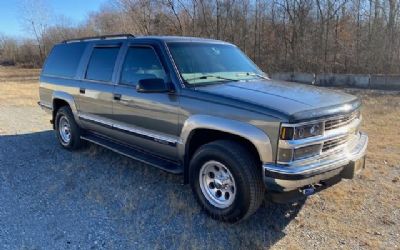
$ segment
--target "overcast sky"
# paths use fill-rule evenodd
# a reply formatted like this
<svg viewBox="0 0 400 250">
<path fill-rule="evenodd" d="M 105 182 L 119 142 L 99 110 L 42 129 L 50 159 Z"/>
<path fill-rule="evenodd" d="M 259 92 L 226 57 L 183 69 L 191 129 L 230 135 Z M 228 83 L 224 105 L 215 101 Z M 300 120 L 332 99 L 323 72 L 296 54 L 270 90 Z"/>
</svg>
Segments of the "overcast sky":
<svg viewBox="0 0 400 250">
<path fill-rule="evenodd" d="M 49 9 L 53 11 L 55 16 L 64 16 L 74 24 L 78 24 L 84 20 L 90 12 L 98 10 L 107 0 L 45 0 L 45 2 L 49 4 Z M 26 37 L 28 36 L 24 34 L 24 30 L 21 26 L 21 22 L 18 20 L 20 15 L 19 11 L 21 3 L 17 0 L 0 0 L 0 34 L 16 37 L 17 38 Z"/>
</svg>

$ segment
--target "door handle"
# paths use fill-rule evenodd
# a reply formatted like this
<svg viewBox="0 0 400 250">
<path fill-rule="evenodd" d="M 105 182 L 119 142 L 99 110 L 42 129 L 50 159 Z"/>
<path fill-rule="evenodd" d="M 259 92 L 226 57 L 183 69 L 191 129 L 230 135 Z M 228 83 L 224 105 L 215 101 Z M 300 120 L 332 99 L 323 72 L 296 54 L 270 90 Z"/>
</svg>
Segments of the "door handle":
<svg viewBox="0 0 400 250">
<path fill-rule="evenodd" d="M 84 88 L 80 88 L 79 92 L 82 94 L 85 94 L 85 89 Z"/>
<path fill-rule="evenodd" d="M 120 94 L 114 94 L 114 100 L 119 101 L 121 100 L 121 96 L 123 95 Z"/>
</svg>

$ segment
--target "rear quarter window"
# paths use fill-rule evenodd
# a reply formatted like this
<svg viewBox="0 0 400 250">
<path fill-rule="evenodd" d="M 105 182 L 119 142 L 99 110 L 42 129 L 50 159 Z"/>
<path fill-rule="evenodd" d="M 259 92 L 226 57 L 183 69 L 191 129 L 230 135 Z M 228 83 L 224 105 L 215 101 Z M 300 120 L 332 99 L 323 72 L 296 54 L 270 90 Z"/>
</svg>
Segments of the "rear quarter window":
<svg viewBox="0 0 400 250">
<path fill-rule="evenodd" d="M 86 47 L 86 43 L 72 43 L 68 44 L 60 44 L 55 46 L 46 60 L 42 73 L 42 75 L 65 77 L 71 78 L 75 77 L 82 55 Z"/>
<path fill-rule="evenodd" d="M 110 82 L 111 81 L 115 65 L 119 50 L 119 47 L 97 47 L 93 49 L 87 69 L 85 78 L 89 80 L 94 80 L 99 81 Z"/>
</svg>

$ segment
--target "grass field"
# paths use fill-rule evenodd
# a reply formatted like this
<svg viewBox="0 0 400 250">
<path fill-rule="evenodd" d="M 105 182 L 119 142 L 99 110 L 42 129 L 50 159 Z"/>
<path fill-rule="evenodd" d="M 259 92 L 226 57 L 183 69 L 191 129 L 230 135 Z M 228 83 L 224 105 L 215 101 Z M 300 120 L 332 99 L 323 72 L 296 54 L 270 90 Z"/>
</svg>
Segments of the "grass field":
<svg viewBox="0 0 400 250">
<path fill-rule="evenodd" d="M 366 168 L 356 179 L 343 181 L 337 185 L 312 196 L 303 204 L 297 206 L 298 210 L 292 213 L 289 208 L 287 213 L 276 213 L 271 211 L 282 211 L 281 207 L 265 203 L 257 214 L 247 221 L 236 225 L 228 225 L 213 221 L 204 215 L 190 197 L 189 187 L 183 186 L 178 189 L 164 189 L 160 195 L 166 199 L 166 207 L 159 207 L 164 213 L 148 215 L 162 218 L 161 222 L 171 221 L 164 218 L 174 218 L 174 227 L 179 224 L 182 229 L 178 237 L 167 228 L 172 226 L 167 223 L 161 226 L 166 228 L 158 237 L 162 238 L 175 237 L 173 246 L 179 246 L 183 249 L 191 248 L 196 249 L 213 247 L 213 241 L 218 240 L 213 234 L 223 234 L 222 242 L 231 242 L 239 248 L 306 249 L 332 249 L 336 248 L 355 249 L 400 249 L 400 132 L 400 92 L 394 92 L 370 90 L 342 89 L 360 97 L 363 102 L 363 122 L 362 129 L 369 134 L 369 143 Z M 31 70 L 12 68 L 0 68 L 0 137 L 49 130 L 48 119 L 46 115 L 30 117 L 32 110 L 37 110 L 38 90 L 37 70 Z M 94 164 L 109 160 L 120 165 L 131 165 L 136 163 L 125 159 L 98 147 L 93 146 L 81 153 Z M 119 196 L 111 200 L 121 199 L 124 218 L 135 220 L 136 213 L 131 212 L 138 208 L 135 192 L 131 197 Z M 83 198 L 99 204 L 108 204 L 109 198 L 103 189 L 90 189 Z M 142 178 L 148 181 L 149 189 L 157 186 L 156 182 L 150 182 L 150 176 L 160 171 L 144 168 Z M 162 174 L 160 181 L 176 188 L 176 178 Z M 129 232 L 140 234 L 144 228 L 140 227 Z M 165 247 L 160 241 L 148 247 Z M 19 145 L 17 139 L 15 139 L 17 149 L 24 147 L 22 139 Z M 152 225 L 153 221 L 142 220 L 139 225 L 148 223 Z M 101 185 L 94 179 L 90 179 L 94 186 Z M 20 119 L 33 122 L 21 125 Z M 1 210 L 8 209 L 0 206 L 0 224 L 2 223 Z M 76 166 L 71 163 L 64 172 Z M 53 154 L 58 154 L 62 149 L 56 148 Z M 215 248 L 223 248 L 223 245 L 215 243 Z M 148 211 L 143 210 L 139 212 L 147 216 Z M 158 206 L 155 200 L 151 200 L 153 206 Z M 71 159 L 76 160 L 77 155 L 75 153 Z M 0 149 L 7 146 L 0 143 Z M 0 178 L 3 170 L 0 165 Z M 200 214 L 200 223 L 198 223 L 198 214 Z M 283 216 L 282 221 L 278 218 L 273 218 Z"/>
</svg>

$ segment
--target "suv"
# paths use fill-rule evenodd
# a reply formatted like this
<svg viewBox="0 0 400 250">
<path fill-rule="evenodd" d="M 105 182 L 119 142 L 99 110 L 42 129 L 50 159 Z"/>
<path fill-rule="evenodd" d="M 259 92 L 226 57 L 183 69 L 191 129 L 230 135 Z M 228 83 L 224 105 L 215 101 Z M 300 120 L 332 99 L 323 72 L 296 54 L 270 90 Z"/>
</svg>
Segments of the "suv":
<svg viewBox="0 0 400 250">
<path fill-rule="evenodd" d="M 337 182 L 344 178 L 351 179 L 364 167 L 368 136 L 358 130 L 361 120 L 359 99 L 355 96 L 332 90 L 298 84 L 272 80 L 234 45 L 220 41 L 200 38 L 159 36 L 136 37 L 129 35 L 85 38 L 65 41 L 54 46 L 44 65 L 40 78 L 40 106 L 50 112 L 59 143 L 66 149 L 78 149 L 86 140 L 124 155 L 175 174 L 182 174 L 184 183 L 189 183 L 197 200 L 207 213 L 216 219 L 229 222 L 235 222 L 245 219 L 256 211 L 266 196 L 277 202 L 288 202 L 303 198 Z"/>
</svg>

